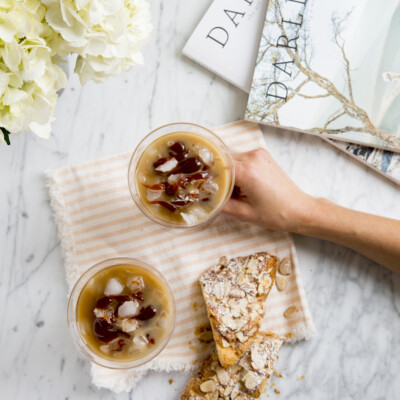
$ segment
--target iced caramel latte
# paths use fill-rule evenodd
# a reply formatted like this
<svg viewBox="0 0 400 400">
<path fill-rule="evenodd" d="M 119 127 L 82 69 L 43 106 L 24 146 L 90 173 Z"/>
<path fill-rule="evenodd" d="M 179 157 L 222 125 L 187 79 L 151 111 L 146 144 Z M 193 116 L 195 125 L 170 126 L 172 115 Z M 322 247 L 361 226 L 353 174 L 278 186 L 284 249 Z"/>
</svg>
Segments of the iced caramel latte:
<svg viewBox="0 0 400 400">
<path fill-rule="evenodd" d="M 170 133 L 157 138 L 146 147 L 137 162 L 134 179 L 138 197 L 148 215 L 159 221 L 181 226 L 195 226 L 209 219 L 219 210 L 230 195 L 232 190 L 233 170 L 231 158 L 225 147 L 221 149 L 218 142 L 214 142 L 208 138 L 196 133 L 183 131 Z"/>
<path fill-rule="evenodd" d="M 166 282 L 147 268 L 133 263 L 123 263 L 109 266 L 98 271 L 91 276 L 81 289 L 76 301 L 75 314 L 76 329 L 80 339 L 90 351 L 98 357 L 113 362 L 127 362 L 144 359 L 165 343 L 172 331 L 175 318 L 174 303 L 172 292 Z"/>
</svg>

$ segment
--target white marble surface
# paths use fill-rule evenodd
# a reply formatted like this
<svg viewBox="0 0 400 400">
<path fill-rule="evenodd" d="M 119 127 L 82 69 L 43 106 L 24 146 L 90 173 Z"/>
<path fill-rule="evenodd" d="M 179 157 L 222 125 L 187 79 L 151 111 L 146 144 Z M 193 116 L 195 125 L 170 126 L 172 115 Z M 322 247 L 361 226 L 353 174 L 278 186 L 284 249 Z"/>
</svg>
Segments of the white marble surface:
<svg viewBox="0 0 400 400">
<path fill-rule="evenodd" d="M 83 88 L 73 76 L 58 104 L 52 137 L 46 141 L 27 134 L 12 139 L 12 147 L 0 147 L 1 184 L 0 189 L 0 399 L 109 399 L 168 400 L 177 399 L 188 377 L 184 374 L 149 374 L 131 393 L 115 395 L 105 390 L 98 390 L 90 384 L 89 364 L 76 352 L 68 333 L 66 323 L 66 288 L 59 241 L 49 205 L 43 174 L 45 170 L 133 148 L 141 136 L 153 128 L 172 121 L 193 121 L 210 127 L 239 119 L 243 116 L 247 96 L 181 56 L 181 49 L 197 22 L 208 6 L 209 1 L 152 0 L 154 36 L 145 51 L 146 65 L 100 85 L 89 84 Z M 309 238 L 295 237 L 306 292 L 319 336 L 312 341 L 284 347 L 277 367 L 285 377 L 274 381 L 282 394 L 277 396 L 271 389 L 263 398 L 312 399 L 398 399 L 400 395 L 400 278 L 346 248 Z M 313 195 L 326 197 L 345 206 L 390 217 L 400 217 L 400 189 L 334 149 L 320 139 L 293 133 L 264 128 L 266 142 L 272 154 L 300 187 Z"/>
</svg>

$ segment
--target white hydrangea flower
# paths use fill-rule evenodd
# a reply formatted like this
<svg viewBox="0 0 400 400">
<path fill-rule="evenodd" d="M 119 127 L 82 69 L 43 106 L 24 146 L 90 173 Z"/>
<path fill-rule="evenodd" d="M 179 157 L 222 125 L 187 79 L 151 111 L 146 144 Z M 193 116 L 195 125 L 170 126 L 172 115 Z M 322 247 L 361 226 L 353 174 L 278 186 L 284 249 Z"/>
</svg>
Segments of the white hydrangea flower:
<svg viewBox="0 0 400 400">
<path fill-rule="evenodd" d="M 57 91 L 66 86 L 67 80 L 65 74 L 56 62 L 54 54 L 45 41 L 50 38 L 52 33 L 44 18 L 46 10 L 39 0 L 0 0 L 0 7 L 0 128 L 4 128 L 14 135 L 30 129 L 41 137 L 48 137 L 50 133 L 50 123 L 52 119 L 57 99 Z M 3 135 L 0 133 L 0 142 L 4 141 Z"/>
<path fill-rule="evenodd" d="M 149 38 L 152 28 L 148 1 L 142 0 L 42 0 L 47 8 L 46 19 L 48 23 L 59 35 L 53 38 L 51 45 L 61 55 L 72 53 L 78 54 L 75 70 L 79 75 L 81 83 L 84 84 L 89 80 L 101 82 L 111 75 L 116 75 L 123 71 L 129 70 L 132 66 L 143 63 L 143 57 L 141 51 L 141 47 Z"/>
</svg>

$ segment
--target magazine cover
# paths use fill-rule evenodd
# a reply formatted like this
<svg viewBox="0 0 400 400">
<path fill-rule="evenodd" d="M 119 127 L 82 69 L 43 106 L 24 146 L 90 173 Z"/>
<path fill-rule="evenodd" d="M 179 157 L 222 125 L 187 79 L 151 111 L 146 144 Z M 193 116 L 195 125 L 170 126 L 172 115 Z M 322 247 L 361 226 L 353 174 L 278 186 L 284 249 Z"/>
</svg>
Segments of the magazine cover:
<svg viewBox="0 0 400 400">
<path fill-rule="evenodd" d="M 333 144 L 336 147 L 379 173 L 398 185 L 400 184 L 400 154 L 392 152 L 365 146 L 343 142 L 332 139 L 327 139 L 329 143 Z"/>
<path fill-rule="evenodd" d="M 400 71 L 400 54 L 398 42 L 400 35 L 400 0 L 323 0 L 269 0 L 267 11 L 246 112 L 246 119 L 262 123 L 287 127 L 344 141 L 400 152 L 400 81 L 397 76 Z"/>
<path fill-rule="evenodd" d="M 214 0 L 182 50 L 183 54 L 245 92 L 249 94 L 256 59 L 267 7 L 268 0 Z"/>
</svg>

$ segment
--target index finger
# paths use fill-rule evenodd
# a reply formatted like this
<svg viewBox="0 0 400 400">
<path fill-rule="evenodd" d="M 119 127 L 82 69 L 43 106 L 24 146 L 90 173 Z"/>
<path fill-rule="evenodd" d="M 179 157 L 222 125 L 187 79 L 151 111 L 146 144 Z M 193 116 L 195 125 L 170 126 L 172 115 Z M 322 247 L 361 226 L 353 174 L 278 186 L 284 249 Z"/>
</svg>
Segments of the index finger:
<svg viewBox="0 0 400 400">
<path fill-rule="evenodd" d="M 251 160 L 251 155 L 249 153 L 251 152 L 243 152 L 239 153 L 232 153 L 232 158 L 237 161 L 240 161 L 245 162 Z"/>
<path fill-rule="evenodd" d="M 265 153 L 269 154 L 266 149 L 259 147 L 261 148 L 254 149 L 246 152 L 234 153 L 232 155 L 233 159 L 239 161 L 244 162 L 248 162 L 252 160 L 256 157 L 262 155 L 266 154 Z"/>
</svg>

